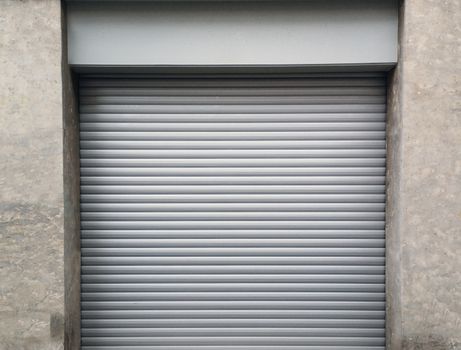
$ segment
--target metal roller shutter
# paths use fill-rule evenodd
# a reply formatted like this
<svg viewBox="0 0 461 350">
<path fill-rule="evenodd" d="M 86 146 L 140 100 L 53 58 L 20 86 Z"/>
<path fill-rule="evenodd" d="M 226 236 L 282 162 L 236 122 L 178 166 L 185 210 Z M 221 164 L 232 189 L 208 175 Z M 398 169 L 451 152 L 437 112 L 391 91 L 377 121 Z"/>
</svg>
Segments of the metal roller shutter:
<svg viewBox="0 0 461 350">
<path fill-rule="evenodd" d="M 383 350 L 385 346 L 384 224 L 385 206 L 385 137 L 386 81 L 381 74 L 331 75 L 297 76 L 181 76 L 137 78 L 133 76 L 83 77 L 80 82 L 81 194 L 81 240 L 82 248 L 81 303 L 82 349 L 229 350 L 259 349 L 298 350 Z"/>
</svg>

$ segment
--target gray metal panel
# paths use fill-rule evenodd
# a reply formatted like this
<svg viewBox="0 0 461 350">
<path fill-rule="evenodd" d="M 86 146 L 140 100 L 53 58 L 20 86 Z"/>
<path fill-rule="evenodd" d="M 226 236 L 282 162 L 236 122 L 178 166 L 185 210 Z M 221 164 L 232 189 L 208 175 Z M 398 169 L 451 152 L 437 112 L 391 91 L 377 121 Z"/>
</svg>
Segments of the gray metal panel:
<svg viewBox="0 0 461 350">
<path fill-rule="evenodd" d="M 259 2 L 246 1 L 234 2 L 126 2 L 112 3 L 70 2 L 67 9 L 69 64 L 79 67 L 109 67 L 113 66 L 136 67 L 188 65 L 192 66 L 215 65 L 321 65 L 393 65 L 397 60 L 398 5 L 396 0 L 328 0 L 314 0 L 302 2 L 281 1 Z"/>
<path fill-rule="evenodd" d="M 81 140 L 82 350 L 120 349 L 231 350 L 253 349 L 310 350 L 385 350 L 384 221 L 385 199 L 385 77 L 378 75 L 338 75 L 326 77 L 283 78 L 277 75 L 260 77 L 220 78 L 216 76 L 155 78 L 83 77 L 80 83 Z"/>
</svg>

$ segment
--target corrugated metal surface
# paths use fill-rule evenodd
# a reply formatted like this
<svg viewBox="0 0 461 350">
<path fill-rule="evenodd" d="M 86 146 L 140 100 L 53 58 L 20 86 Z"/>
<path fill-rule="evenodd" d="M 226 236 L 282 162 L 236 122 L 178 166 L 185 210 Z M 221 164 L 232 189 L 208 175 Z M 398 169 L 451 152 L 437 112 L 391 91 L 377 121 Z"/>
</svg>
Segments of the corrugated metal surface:
<svg viewBox="0 0 461 350">
<path fill-rule="evenodd" d="M 381 350 L 385 348 L 384 331 L 385 304 L 384 275 L 385 136 L 385 77 L 378 74 L 338 75 L 325 77 L 241 76 L 237 78 L 210 76 L 187 78 L 84 77 L 80 82 L 82 275 L 82 349 L 231 350 L 255 349 Z"/>
</svg>

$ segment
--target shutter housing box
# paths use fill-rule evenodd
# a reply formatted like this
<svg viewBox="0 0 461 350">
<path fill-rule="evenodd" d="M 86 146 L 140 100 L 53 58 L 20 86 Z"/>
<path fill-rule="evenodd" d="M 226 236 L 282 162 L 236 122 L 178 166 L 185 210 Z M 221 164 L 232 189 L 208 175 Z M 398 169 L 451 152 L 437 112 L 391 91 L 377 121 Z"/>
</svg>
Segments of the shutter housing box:
<svg viewBox="0 0 461 350">
<path fill-rule="evenodd" d="M 397 61 L 398 6 L 396 0 L 311 0 L 307 1 L 193 1 L 139 2 L 133 1 L 111 2 L 71 2 L 67 4 L 68 46 L 69 63 L 76 68 L 84 70 L 89 67 L 124 67 L 219 66 L 351 66 L 364 68 L 374 66 L 391 68 Z"/>
</svg>

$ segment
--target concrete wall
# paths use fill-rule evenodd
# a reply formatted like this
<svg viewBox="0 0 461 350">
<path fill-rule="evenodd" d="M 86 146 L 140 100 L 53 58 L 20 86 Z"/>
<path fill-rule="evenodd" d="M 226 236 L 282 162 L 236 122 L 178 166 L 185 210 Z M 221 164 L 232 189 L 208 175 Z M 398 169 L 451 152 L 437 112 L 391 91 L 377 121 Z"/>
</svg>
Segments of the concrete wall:
<svg viewBox="0 0 461 350">
<path fill-rule="evenodd" d="M 390 146 L 388 230 L 387 250 L 388 258 L 388 311 L 389 344 L 391 349 L 438 350 L 461 349 L 461 58 L 461 0 L 408 0 L 402 5 L 400 62 L 394 74 L 390 108 Z"/>
<path fill-rule="evenodd" d="M 63 95 L 63 131 L 64 161 L 63 165 L 64 175 L 64 277 L 65 301 L 64 320 L 65 328 L 64 346 L 66 350 L 80 349 L 80 267 L 81 263 L 80 244 L 80 177 L 79 148 L 79 120 L 77 100 L 78 77 L 72 73 L 70 68 L 67 64 L 67 43 L 66 26 L 63 25 L 63 63 L 62 67 Z M 65 9 L 62 17 L 66 21 Z"/>
<path fill-rule="evenodd" d="M 66 65 L 61 64 L 62 45 L 61 40 L 61 10 L 59 0 L 1 0 L 0 5 L 0 247 L 0 349 L 60 349 L 65 342 L 67 349 L 78 349 L 78 280 L 79 276 L 78 231 L 78 145 L 77 138 L 78 128 L 72 76 Z M 402 5 L 400 63 L 391 77 L 389 128 L 389 197 L 387 239 L 388 269 L 388 347 L 393 350 L 461 350 L 461 147 L 461 51 L 461 2 L 457 0 L 408 0 Z M 67 333 L 64 338 L 64 318 Z"/>
<path fill-rule="evenodd" d="M 61 51 L 61 13 L 59 0 L 1 0 L 0 5 L 0 215 L 0 349 L 58 349 L 62 347 L 64 302 L 63 259 L 63 169 Z"/>
</svg>

